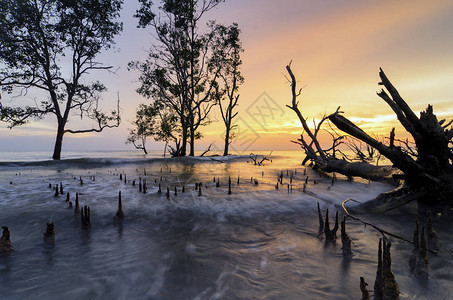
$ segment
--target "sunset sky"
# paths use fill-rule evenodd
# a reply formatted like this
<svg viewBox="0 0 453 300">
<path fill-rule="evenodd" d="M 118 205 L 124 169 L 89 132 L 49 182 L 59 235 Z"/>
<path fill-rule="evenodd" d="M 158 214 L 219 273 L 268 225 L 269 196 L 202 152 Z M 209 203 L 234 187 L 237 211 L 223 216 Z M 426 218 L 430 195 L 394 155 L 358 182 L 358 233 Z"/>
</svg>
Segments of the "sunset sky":
<svg viewBox="0 0 453 300">
<path fill-rule="evenodd" d="M 403 97 L 417 113 L 425 109 L 428 103 L 433 104 L 438 118 L 453 118 L 453 4 L 451 0 L 414 1 L 328 0 L 317 1 L 271 0 L 228 0 L 206 15 L 206 20 L 213 19 L 226 25 L 236 22 L 242 30 L 243 54 L 243 74 L 246 82 L 241 86 L 238 124 L 241 131 L 240 138 L 232 147 L 237 149 L 280 150 L 298 148 L 289 141 L 297 138 L 301 131 L 297 118 L 285 105 L 290 104 L 291 97 L 289 85 L 285 77 L 285 67 L 292 59 L 292 68 L 303 91 L 300 97 L 300 108 L 308 119 L 318 118 L 324 113 L 332 113 L 339 105 L 344 114 L 368 132 L 376 134 L 387 134 L 397 123 L 392 111 L 375 93 L 380 89 L 378 71 L 381 66 Z M 124 31 L 117 39 L 117 52 L 102 53 L 100 60 L 119 68 L 116 75 L 105 73 L 95 74 L 111 90 L 104 98 L 106 107 L 114 108 L 117 91 L 121 95 L 122 121 L 120 128 L 108 130 L 100 134 L 66 135 L 63 144 L 63 156 L 65 150 L 110 150 L 133 149 L 124 143 L 138 104 L 148 101 L 136 93 L 138 72 L 126 70 L 127 63 L 132 60 L 144 60 L 147 51 L 154 40 L 149 29 L 136 29 L 137 20 L 132 17 L 138 6 L 137 0 L 126 0 L 122 13 Z M 55 119 L 50 118 L 9 130 L 3 122 L 0 126 L 0 151 L 33 150 L 48 150 L 51 155 L 55 134 Z M 220 114 L 216 111 L 211 118 L 218 121 L 203 129 L 204 137 L 197 145 L 197 150 L 202 150 L 213 142 L 215 147 L 222 148 L 222 126 Z M 148 148 L 157 150 L 163 148 L 161 144 L 149 141 Z M 397 137 L 405 137 L 403 130 L 397 127 Z M 9 103 L 4 95 L 3 100 L 5 105 Z M 32 92 L 27 98 L 33 99 Z"/>
</svg>

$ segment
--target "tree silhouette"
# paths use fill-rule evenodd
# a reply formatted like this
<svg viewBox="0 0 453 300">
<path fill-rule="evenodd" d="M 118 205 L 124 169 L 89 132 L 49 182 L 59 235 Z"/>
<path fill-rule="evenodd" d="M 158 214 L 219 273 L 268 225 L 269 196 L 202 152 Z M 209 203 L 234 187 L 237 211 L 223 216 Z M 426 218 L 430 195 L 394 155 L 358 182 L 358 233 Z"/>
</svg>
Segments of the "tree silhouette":
<svg viewBox="0 0 453 300">
<path fill-rule="evenodd" d="M 102 92 L 106 91 L 106 87 L 98 81 L 87 83 L 86 78 L 92 71 L 109 70 L 113 68 L 95 60 L 101 50 L 110 48 L 114 43 L 114 37 L 122 31 L 122 24 L 117 21 L 123 0 L 102 1 L 98 0 L 81 0 L 77 1 L 57 0 L 37 0 L 33 1 L 21 0 L 12 1 L 0 0 L 0 85 L 3 91 L 11 94 L 17 90 L 21 96 L 31 90 L 44 92 L 49 98 L 27 106 L 1 106 L 1 120 L 8 122 L 10 128 L 27 123 L 31 117 L 40 119 L 49 114 L 55 115 L 57 122 L 57 134 L 52 159 L 60 159 L 64 133 L 73 133 L 100 132 L 105 128 L 118 127 L 120 120 L 119 109 L 111 111 L 110 115 L 103 113 L 99 107 Z M 77 112 L 77 115 L 93 120 L 96 125 L 89 129 L 66 129 L 71 112 Z"/>
<path fill-rule="evenodd" d="M 211 68 L 220 69 L 218 86 L 216 86 L 216 95 L 223 122 L 225 126 L 224 151 L 222 155 L 227 156 L 229 153 L 229 146 L 235 137 L 234 132 L 236 125 L 233 125 L 233 119 L 239 114 L 235 109 L 238 104 L 239 96 L 238 91 L 240 86 L 244 81 L 240 71 L 242 63 L 240 55 L 243 50 L 239 37 L 240 33 L 237 23 L 227 27 L 222 25 L 215 25 L 214 33 L 215 31 L 214 46 L 214 54 L 210 62 Z"/>
<path fill-rule="evenodd" d="M 180 1 L 164 0 L 159 9 L 159 14 L 154 13 L 151 0 L 141 0 L 141 6 L 136 15 L 139 19 L 139 26 L 145 27 L 150 26 L 157 37 L 158 42 L 149 52 L 148 59 L 144 62 L 131 62 L 129 66 L 142 72 L 139 78 L 141 85 L 137 92 L 155 102 L 160 102 L 177 115 L 181 131 L 181 149 L 177 152 L 182 156 L 186 155 L 187 144 L 191 145 L 189 155 L 193 156 L 195 149 L 195 140 L 201 136 L 200 127 L 210 123 L 209 114 L 216 103 L 215 99 L 221 73 L 224 65 L 215 54 L 217 50 L 213 46 L 222 46 L 229 47 L 228 43 L 215 43 L 218 33 L 221 27 L 212 22 L 208 24 L 206 33 L 202 33 L 200 23 L 203 16 L 222 1 L 218 0 L 205 0 L 201 1 L 189 0 Z M 219 60 L 214 63 L 214 59 Z"/>
</svg>

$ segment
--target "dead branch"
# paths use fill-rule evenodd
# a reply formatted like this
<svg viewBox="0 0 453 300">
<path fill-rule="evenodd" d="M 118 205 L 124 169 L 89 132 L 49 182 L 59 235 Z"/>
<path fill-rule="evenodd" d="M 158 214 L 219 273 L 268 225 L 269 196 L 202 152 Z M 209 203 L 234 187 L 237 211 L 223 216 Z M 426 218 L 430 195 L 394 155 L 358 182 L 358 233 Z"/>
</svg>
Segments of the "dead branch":
<svg viewBox="0 0 453 300">
<path fill-rule="evenodd" d="M 312 141 L 311 144 L 314 144 L 316 149 L 319 156 L 316 153 L 311 146 L 307 145 L 303 138 L 302 134 L 300 141 L 307 147 L 305 148 L 307 155 L 311 155 L 314 160 L 320 159 L 325 162 L 327 159 L 324 152 L 316 138 L 316 137 L 308 126 L 306 120 L 303 116 L 298 107 L 297 97 L 300 96 L 302 89 L 297 92 L 297 82 L 295 77 L 291 69 L 292 60 L 286 67 L 288 73 L 291 79 L 290 84 L 291 84 L 292 98 L 291 106 L 287 105 L 287 107 L 294 111 L 298 117 L 304 130 L 308 135 Z"/>
<path fill-rule="evenodd" d="M 207 153 L 211 151 L 211 148 L 213 144 L 212 142 L 207 149 L 199 156 L 202 157 Z"/>
<path fill-rule="evenodd" d="M 349 198 L 342 202 L 342 207 L 348 218 L 361 222 L 362 224 L 370 226 L 380 232 L 384 238 L 387 238 L 386 234 L 387 235 L 396 238 L 405 242 L 413 245 L 415 243 L 414 242 L 407 239 L 398 235 L 394 234 L 379 227 L 378 226 L 371 223 L 363 220 L 357 217 L 351 215 L 347 209 L 346 210 L 345 204 L 350 201 L 358 203 L 361 203 L 353 199 Z M 437 255 L 437 252 L 432 250 L 427 250 L 432 253 Z"/>
</svg>

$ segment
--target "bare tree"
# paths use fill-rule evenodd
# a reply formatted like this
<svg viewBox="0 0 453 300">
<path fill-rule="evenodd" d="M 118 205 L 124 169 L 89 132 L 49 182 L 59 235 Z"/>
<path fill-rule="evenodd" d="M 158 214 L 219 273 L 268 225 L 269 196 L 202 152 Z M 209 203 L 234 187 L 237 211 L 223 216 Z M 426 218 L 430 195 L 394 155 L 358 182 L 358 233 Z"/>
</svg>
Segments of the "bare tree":
<svg viewBox="0 0 453 300">
<path fill-rule="evenodd" d="M 439 209 L 452 206 L 452 201 L 450 196 L 453 191 L 453 154 L 451 146 L 453 137 L 452 121 L 438 120 L 434 113 L 431 105 L 417 117 L 381 69 L 379 75 L 381 80 L 379 84 L 386 88 L 378 92 L 378 96 L 387 103 L 396 115 L 399 121 L 411 135 L 414 141 L 415 149 L 409 145 L 409 141 L 403 141 L 396 139 L 394 130 L 390 132 L 389 144 L 379 141 L 365 132 L 342 115 L 338 108 L 335 113 L 328 116 L 329 120 L 340 130 L 371 147 L 387 158 L 393 163 L 393 167 L 383 166 L 373 166 L 366 162 L 354 163 L 329 157 L 321 147 L 315 136 L 308 127 L 304 118 L 298 108 L 296 98 L 301 93 L 296 91 L 296 81 L 289 63 L 287 70 L 291 78 L 292 96 L 293 94 L 291 110 L 295 111 L 305 131 L 309 135 L 311 142 L 306 142 L 303 137 L 299 140 L 304 150 L 316 166 L 327 172 L 335 171 L 350 176 L 358 176 L 371 179 L 389 178 L 402 179 L 401 185 L 395 190 L 379 195 L 377 198 L 360 205 L 359 208 L 381 211 L 395 208 L 415 200 L 419 203 L 435 206 Z M 398 141 L 407 147 L 396 146 L 394 141 Z M 369 153 L 373 152 L 368 148 Z"/>
</svg>

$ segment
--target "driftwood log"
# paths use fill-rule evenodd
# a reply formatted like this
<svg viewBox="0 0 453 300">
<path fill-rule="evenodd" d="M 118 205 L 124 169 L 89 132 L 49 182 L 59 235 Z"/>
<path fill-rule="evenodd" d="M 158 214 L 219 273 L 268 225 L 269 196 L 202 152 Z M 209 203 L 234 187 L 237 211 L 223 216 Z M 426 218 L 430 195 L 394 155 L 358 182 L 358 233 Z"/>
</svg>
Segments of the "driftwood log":
<svg viewBox="0 0 453 300">
<path fill-rule="evenodd" d="M 385 87 L 377 95 L 388 104 L 405 130 L 411 135 L 415 145 L 415 149 L 395 145 L 396 140 L 402 142 L 395 138 L 395 130 L 391 131 L 388 145 L 372 137 L 346 118 L 338 108 L 334 114 L 324 116 L 313 128 L 308 127 L 307 120 L 299 109 L 297 98 L 301 93 L 301 89 L 297 90 L 297 81 L 291 69 L 291 62 L 286 68 L 289 75 L 288 80 L 291 84 L 292 98 L 291 105 L 286 106 L 295 112 L 302 125 L 303 133 L 298 141 L 293 141 L 301 146 L 307 156 L 305 162 L 311 161 L 314 167 L 326 172 L 336 172 L 348 176 L 357 176 L 372 180 L 379 180 L 399 184 L 398 189 L 380 195 L 376 198 L 358 206 L 355 209 L 381 212 L 393 209 L 415 200 L 420 204 L 429 205 L 437 212 L 442 211 L 451 214 L 453 186 L 453 150 L 450 146 L 453 142 L 453 129 L 451 125 L 453 121 L 438 120 L 431 105 L 418 116 L 414 113 L 381 69 L 379 73 L 381 81 L 379 85 Z M 323 148 L 318 140 L 318 134 L 322 128 L 322 123 L 330 122 L 348 136 L 362 142 L 376 150 L 392 162 L 393 166 L 374 166 L 366 162 L 352 162 L 342 159 L 338 159 L 335 154 L 337 148 L 342 142 L 342 138 L 335 138 L 333 145 L 327 149 Z M 409 146 L 409 142 L 404 142 L 405 146 Z"/>
</svg>

